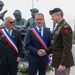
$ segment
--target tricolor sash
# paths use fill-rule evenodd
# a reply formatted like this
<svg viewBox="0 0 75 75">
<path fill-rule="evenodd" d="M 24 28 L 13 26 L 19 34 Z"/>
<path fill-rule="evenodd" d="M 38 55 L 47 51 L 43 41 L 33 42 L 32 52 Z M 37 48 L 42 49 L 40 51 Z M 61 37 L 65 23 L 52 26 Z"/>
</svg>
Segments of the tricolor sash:
<svg viewBox="0 0 75 75">
<path fill-rule="evenodd" d="M 18 53 L 18 48 L 17 48 L 15 40 L 11 37 L 13 36 L 10 36 L 7 30 L 5 29 L 7 28 L 4 28 L 0 30 L 1 34 L 6 36 L 6 40 L 8 44 L 12 47 L 15 52 Z"/>
<path fill-rule="evenodd" d="M 40 34 L 40 33 L 37 29 L 36 27 L 31 29 L 33 33 L 38 40 L 40 42 L 44 49 L 47 49 L 47 44 L 45 40 Z M 47 64 L 46 71 L 49 72 L 50 70 L 50 65 L 52 61 L 52 58 L 49 57 L 53 55 L 51 54 L 49 54 L 48 56 L 48 60 L 49 59 Z"/>
<path fill-rule="evenodd" d="M 45 50 L 47 47 L 47 46 L 46 42 L 42 36 L 41 35 L 39 31 L 38 31 L 36 27 L 31 29 L 33 30 L 32 31 L 38 40 L 44 48 Z"/>
</svg>

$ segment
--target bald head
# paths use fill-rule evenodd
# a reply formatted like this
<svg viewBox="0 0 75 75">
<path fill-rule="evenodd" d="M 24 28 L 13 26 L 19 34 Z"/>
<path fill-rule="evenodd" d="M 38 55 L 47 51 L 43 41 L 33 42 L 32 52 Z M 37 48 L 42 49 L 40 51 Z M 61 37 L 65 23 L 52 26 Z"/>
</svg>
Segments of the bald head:
<svg viewBox="0 0 75 75">
<path fill-rule="evenodd" d="M 13 29 L 14 25 L 14 21 L 13 18 L 9 17 L 6 17 L 4 20 L 5 27 L 9 30 Z"/>
<path fill-rule="evenodd" d="M 8 16 L 8 18 L 7 16 L 4 20 L 4 23 L 6 23 L 14 19 L 12 18 Z"/>
</svg>

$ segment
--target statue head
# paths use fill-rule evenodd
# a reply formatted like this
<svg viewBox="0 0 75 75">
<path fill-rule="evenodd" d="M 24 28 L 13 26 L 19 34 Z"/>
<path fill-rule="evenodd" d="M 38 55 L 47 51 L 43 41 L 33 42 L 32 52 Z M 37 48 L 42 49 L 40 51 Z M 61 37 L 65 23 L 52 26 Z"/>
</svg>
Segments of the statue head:
<svg viewBox="0 0 75 75">
<path fill-rule="evenodd" d="M 31 11 L 31 14 L 33 18 L 35 17 L 35 14 L 39 12 L 40 11 L 36 8 L 33 8 L 29 11 Z"/>
<path fill-rule="evenodd" d="M 21 14 L 20 10 L 15 10 L 13 14 L 16 20 L 19 21 L 21 18 Z"/>
<path fill-rule="evenodd" d="M 0 12 L 3 8 L 4 4 L 1 0 L 0 3 Z"/>
</svg>

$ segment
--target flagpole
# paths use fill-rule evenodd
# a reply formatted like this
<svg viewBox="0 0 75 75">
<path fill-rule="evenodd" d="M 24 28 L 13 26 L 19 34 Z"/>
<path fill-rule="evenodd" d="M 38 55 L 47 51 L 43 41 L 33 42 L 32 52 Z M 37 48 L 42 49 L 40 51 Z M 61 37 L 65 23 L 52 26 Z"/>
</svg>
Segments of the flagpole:
<svg viewBox="0 0 75 75">
<path fill-rule="evenodd" d="M 75 31 L 75 19 L 74 21 L 74 33 Z"/>
<path fill-rule="evenodd" d="M 34 0 L 32 0 L 32 8 L 34 8 Z"/>
<path fill-rule="evenodd" d="M 75 39 L 75 18 L 74 20 L 74 41 Z"/>
</svg>

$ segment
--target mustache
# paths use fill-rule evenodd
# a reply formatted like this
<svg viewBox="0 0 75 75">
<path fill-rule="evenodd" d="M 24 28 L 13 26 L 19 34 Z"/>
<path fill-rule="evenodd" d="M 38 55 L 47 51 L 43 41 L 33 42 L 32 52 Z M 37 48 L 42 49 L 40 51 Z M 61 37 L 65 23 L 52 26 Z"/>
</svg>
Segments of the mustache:
<svg viewBox="0 0 75 75">
<path fill-rule="evenodd" d="M 40 22 L 38 22 L 38 24 L 43 24 Z"/>
</svg>

